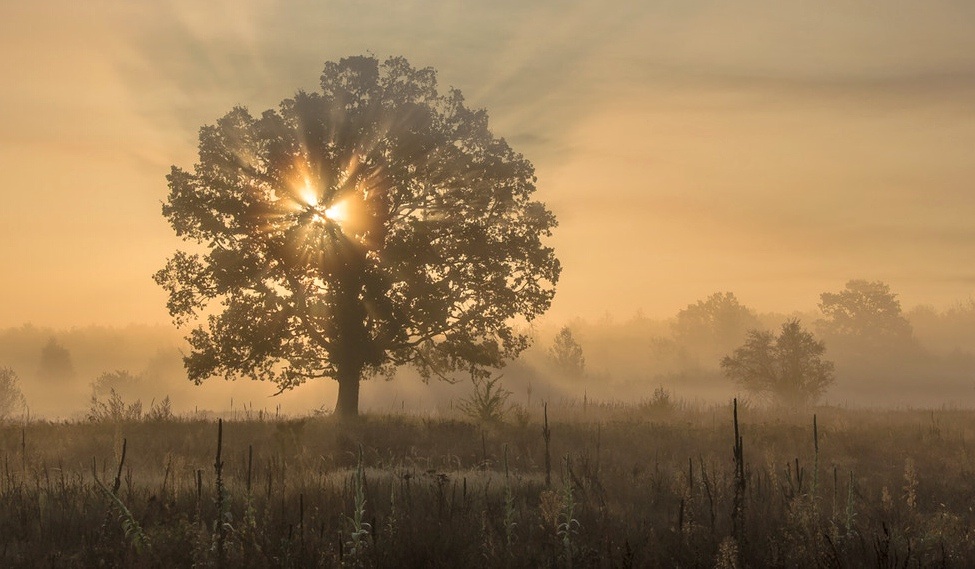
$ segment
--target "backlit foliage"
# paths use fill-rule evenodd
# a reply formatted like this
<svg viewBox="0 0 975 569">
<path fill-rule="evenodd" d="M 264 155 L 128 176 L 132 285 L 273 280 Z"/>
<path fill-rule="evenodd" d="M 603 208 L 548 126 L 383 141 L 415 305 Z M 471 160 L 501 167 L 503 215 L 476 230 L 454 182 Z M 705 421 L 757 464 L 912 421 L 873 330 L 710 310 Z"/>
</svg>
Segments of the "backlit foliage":
<svg viewBox="0 0 975 569">
<path fill-rule="evenodd" d="M 314 378 L 334 378 L 340 382 L 338 413 L 356 413 L 359 379 L 404 363 L 414 365 L 425 376 L 498 367 L 528 346 L 528 337 L 511 329 L 515 316 L 531 320 L 549 308 L 560 269 L 552 249 L 541 242 L 557 223 L 551 212 L 532 198 L 536 182 L 532 164 L 489 131 L 486 112 L 468 109 L 459 91 L 438 92 L 434 70 L 413 68 L 402 58 L 353 57 L 326 64 L 319 93 L 300 93 L 256 117 L 241 107 L 200 130 L 199 161 L 192 172 L 174 167 L 168 177 L 170 193 L 162 211 L 177 233 L 192 245 L 176 253 L 154 279 L 169 292 L 168 309 L 178 324 L 202 320 L 188 337 L 193 351 L 184 359 L 191 379 L 197 382 L 214 375 L 274 381 L 282 391 Z"/>
</svg>

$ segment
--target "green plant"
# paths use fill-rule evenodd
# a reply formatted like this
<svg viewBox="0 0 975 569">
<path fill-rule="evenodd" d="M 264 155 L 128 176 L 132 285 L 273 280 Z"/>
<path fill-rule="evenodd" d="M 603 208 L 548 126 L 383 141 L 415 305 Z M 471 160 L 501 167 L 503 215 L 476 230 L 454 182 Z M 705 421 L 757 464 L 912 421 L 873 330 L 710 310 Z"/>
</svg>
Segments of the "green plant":
<svg viewBox="0 0 975 569">
<path fill-rule="evenodd" d="M 473 386 L 473 391 L 469 396 L 458 403 L 458 407 L 466 416 L 475 421 L 486 424 L 499 424 L 503 422 L 508 409 L 507 401 L 512 393 L 499 384 L 502 375 L 491 379 L 478 377 L 472 373 L 471 379 Z"/>
<path fill-rule="evenodd" d="M 575 516 L 576 503 L 574 497 L 570 458 L 566 456 L 564 460 L 563 486 L 561 500 L 561 510 L 559 514 L 559 522 L 557 526 L 556 533 L 561 542 L 566 567 L 571 568 L 573 563 L 573 539 L 580 529 L 580 523 Z"/>
<path fill-rule="evenodd" d="M 169 396 L 166 396 L 163 400 L 158 403 L 154 401 L 150 403 L 150 410 L 145 414 L 144 419 L 148 421 L 170 421 L 176 418 L 175 413 L 173 412 L 171 400 Z"/>
<path fill-rule="evenodd" d="M 138 521 L 129 509 L 119 497 L 118 493 L 121 483 L 121 475 L 126 458 L 127 440 L 123 439 L 120 458 L 117 473 L 111 489 L 105 486 L 98 477 L 94 459 L 92 466 L 92 476 L 96 485 L 109 500 L 113 508 L 118 514 L 118 518 L 126 540 L 138 553 L 147 552 L 150 548 L 150 541 Z"/>
<path fill-rule="evenodd" d="M 100 400 L 96 393 L 92 393 L 87 419 L 91 422 L 111 422 L 138 421 L 143 417 L 143 407 L 140 399 L 127 404 L 114 388 L 110 388 L 107 400 Z"/>
<path fill-rule="evenodd" d="M 677 407 L 670 391 L 662 387 L 656 387 L 650 399 L 641 402 L 640 407 L 652 413 L 667 413 L 672 411 Z"/>
<path fill-rule="evenodd" d="M 96 474 L 94 478 L 96 485 L 102 492 L 110 500 L 113 507 L 119 514 L 119 520 L 126 540 L 134 547 L 137 552 L 141 553 L 149 550 L 151 546 L 150 541 L 148 537 L 136 518 L 118 496 L 108 488 L 98 479 Z"/>
<path fill-rule="evenodd" d="M 352 516 L 347 518 L 347 523 L 349 527 L 349 535 L 345 545 L 346 549 L 342 562 L 344 567 L 364 567 L 366 553 L 370 543 L 370 536 L 372 529 L 372 525 L 364 521 L 366 512 L 365 481 L 362 447 L 360 445 L 356 468 L 353 475 L 354 497 L 354 504 Z"/>
<path fill-rule="evenodd" d="M 515 518 L 517 513 L 514 496 L 511 485 L 508 460 L 508 445 L 504 445 L 504 465 L 505 483 L 504 487 L 505 491 L 504 500 L 504 526 L 506 542 L 506 548 L 509 560 L 513 557 L 514 531 L 517 524 Z"/>
</svg>

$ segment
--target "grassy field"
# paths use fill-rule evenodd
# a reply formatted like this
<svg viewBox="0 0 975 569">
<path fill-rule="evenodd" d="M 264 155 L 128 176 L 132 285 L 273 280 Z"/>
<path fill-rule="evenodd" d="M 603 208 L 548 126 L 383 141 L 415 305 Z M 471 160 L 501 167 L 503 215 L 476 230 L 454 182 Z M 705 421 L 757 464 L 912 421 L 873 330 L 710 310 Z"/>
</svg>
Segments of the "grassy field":
<svg viewBox="0 0 975 569">
<path fill-rule="evenodd" d="M 821 408 L 793 415 L 750 407 L 738 409 L 740 441 L 737 445 L 732 407 L 564 404 L 548 410 L 549 443 L 545 442 L 542 408 L 509 416 L 506 425 L 480 426 L 453 419 L 389 415 L 364 417 L 353 424 L 339 424 L 329 416 L 275 421 L 237 416 L 221 423 L 186 418 L 162 421 L 5 424 L 0 431 L 0 567 L 340 567 L 888 567 L 975 566 L 975 459 L 975 412 L 958 410 L 857 410 Z"/>
</svg>

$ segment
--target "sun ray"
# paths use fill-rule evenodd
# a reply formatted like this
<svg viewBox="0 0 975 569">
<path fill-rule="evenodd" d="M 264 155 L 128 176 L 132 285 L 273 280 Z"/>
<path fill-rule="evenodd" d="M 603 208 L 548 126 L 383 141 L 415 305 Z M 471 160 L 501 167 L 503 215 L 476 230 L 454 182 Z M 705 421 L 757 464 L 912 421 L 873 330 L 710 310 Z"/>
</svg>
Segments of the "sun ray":
<svg viewBox="0 0 975 569">
<path fill-rule="evenodd" d="M 303 203 L 309 207 L 314 208 L 319 205 L 319 193 L 310 180 L 305 179 L 303 184 L 298 191 L 298 194 Z"/>
<path fill-rule="evenodd" d="M 341 200 L 335 203 L 334 203 L 324 210 L 323 214 L 325 218 L 336 224 L 341 228 L 342 225 L 349 220 L 349 204 L 347 200 Z"/>
</svg>

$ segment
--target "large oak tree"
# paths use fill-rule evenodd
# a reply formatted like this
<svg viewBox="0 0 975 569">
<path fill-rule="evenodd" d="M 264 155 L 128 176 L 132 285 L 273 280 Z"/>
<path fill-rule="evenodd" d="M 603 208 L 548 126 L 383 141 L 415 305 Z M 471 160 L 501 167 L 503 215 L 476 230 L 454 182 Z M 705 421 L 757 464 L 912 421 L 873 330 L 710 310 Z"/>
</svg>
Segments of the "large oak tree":
<svg viewBox="0 0 975 569">
<path fill-rule="evenodd" d="M 427 378 L 460 370 L 476 373 L 501 365 L 527 347 L 529 338 L 512 328 L 516 317 L 530 321 L 549 307 L 561 269 L 552 248 L 542 243 L 557 223 L 552 213 L 532 197 L 536 181 L 532 164 L 489 130 L 486 112 L 467 108 L 459 90 L 439 94 L 433 69 L 415 69 L 404 58 L 353 57 L 327 63 L 321 78 L 322 92 L 300 92 L 257 117 L 239 107 L 199 131 L 199 160 L 191 172 L 173 166 L 168 178 L 170 192 L 162 211 L 178 235 L 189 243 L 188 249 L 176 252 L 154 278 L 169 294 L 168 308 L 177 325 L 196 324 L 188 337 L 192 350 L 184 359 L 190 378 L 198 383 L 213 375 L 273 381 L 282 392 L 317 377 L 338 380 L 337 414 L 344 417 L 357 415 L 360 380 L 407 363 L 414 366 Z"/>
</svg>

